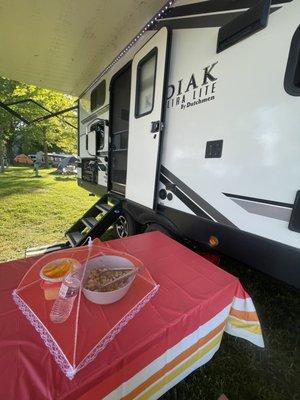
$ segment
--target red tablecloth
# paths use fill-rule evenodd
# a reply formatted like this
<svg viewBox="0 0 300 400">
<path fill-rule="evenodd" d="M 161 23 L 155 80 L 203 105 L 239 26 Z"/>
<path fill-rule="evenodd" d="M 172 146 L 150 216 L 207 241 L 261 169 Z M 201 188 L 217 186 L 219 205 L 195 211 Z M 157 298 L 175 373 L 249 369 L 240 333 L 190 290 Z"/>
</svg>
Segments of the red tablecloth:
<svg viewBox="0 0 300 400">
<path fill-rule="evenodd" d="M 19 400 L 68 399 L 147 399 L 155 399 L 195 369 L 209 360 L 218 349 L 224 330 L 231 334 L 245 338 L 258 345 L 263 346 L 259 322 L 251 299 L 244 291 L 237 278 L 225 272 L 207 260 L 162 234 L 154 232 L 119 240 L 110 241 L 109 245 L 114 249 L 127 252 L 142 260 L 160 287 L 159 292 L 120 333 L 91 364 L 77 374 L 72 382 L 63 375 L 37 333 L 16 307 L 11 295 L 25 272 L 34 263 L 32 258 L 0 264 L 0 372 L 1 376 L 0 389 L 0 398 Z"/>
</svg>

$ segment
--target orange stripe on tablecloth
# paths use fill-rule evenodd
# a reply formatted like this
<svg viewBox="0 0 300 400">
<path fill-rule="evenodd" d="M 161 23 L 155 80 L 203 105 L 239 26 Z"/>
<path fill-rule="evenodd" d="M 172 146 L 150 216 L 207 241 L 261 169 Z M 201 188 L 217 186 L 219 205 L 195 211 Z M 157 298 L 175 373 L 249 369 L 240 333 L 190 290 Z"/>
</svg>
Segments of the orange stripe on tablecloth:
<svg viewBox="0 0 300 400">
<path fill-rule="evenodd" d="M 173 381 L 177 378 L 187 370 L 203 359 L 203 358 L 209 351 L 213 350 L 217 351 L 221 341 L 223 332 L 221 331 L 216 337 L 211 340 L 204 346 L 198 349 L 194 354 L 178 365 L 161 379 L 152 385 L 137 398 L 137 400 L 147 400 L 152 397 L 156 394 L 162 389 L 166 387 L 169 383 Z"/>
<path fill-rule="evenodd" d="M 255 311 L 242 311 L 232 308 L 230 311 L 230 315 L 246 321 L 259 321 L 257 314 Z"/>
<path fill-rule="evenodd" d="M 124 400 L 131 400 L 133 399 L 142 392 L 172 369 L 178 364 L 194 353 L 199 347 L 201 347 L 214 337 L 223 329 L 225 325 L 225 321 L 224 321 L 205 336 L 197 341 L 197 342 L 187 349 L 180 354 L 162 368 L 147 379 L 128 394 L 121 399 Z"/>
</svg>

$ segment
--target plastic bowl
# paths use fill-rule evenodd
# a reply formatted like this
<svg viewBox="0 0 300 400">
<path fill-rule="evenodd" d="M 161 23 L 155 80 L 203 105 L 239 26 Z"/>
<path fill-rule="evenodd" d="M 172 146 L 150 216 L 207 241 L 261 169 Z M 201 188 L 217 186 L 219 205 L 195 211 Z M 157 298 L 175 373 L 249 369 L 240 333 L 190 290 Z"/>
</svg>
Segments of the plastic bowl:
<svg viewBox="0 0 300 400">
<path fill-rule="evenodd" d="M 103 305 L 107 304 L 111 304 L 116 302 L 122 299 L 126 294 L 135 278 L 136 274 L 138 270 L 131 261 L 124 257 L 116 256 L 110 256 L 106 255 L 93 258 L 87 264 L 84 282 L 83 286 L 82 291 L 85 297 L 90 301 L 94 303 Z M 118 267 L 123 268 L 134 268 L 135 272 L 129 279 L 128 283 L 124 286 L 113 291 L 104 292 L 94 291 L 89 290 L 84 287 L 86 281 L 89 274 L 89 269 L 105 267 L 108 268 L 114 268 Z"/>
<path fill-rule="evenodd" d="M 40 276 L 44 281 L 56 283 L 54 282 L 62 282 L 64 278 L 69 272 L 74 271 L 77 269 L 80 269 L 81 265 L 80 264 L 77 260 L 70 258 L 61 258 L 52 261 L 45 265 L 44 265 L 40 271 Z M 53 265 L 53 266 L 61 264 L 63 262 L 68 262 L 72 264 L 72 267 L 63 275 L 59 277 L 53 278 L 49 277 L 42 272 L 48 267 Z"/>
</svg>

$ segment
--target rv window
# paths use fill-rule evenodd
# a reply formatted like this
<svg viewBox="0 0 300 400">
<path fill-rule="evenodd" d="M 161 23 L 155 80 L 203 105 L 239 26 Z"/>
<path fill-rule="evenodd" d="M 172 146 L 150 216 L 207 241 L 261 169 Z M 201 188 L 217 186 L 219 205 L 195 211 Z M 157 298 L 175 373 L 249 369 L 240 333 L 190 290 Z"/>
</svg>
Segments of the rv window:
<svg viewBox="0 0 300 400">
<path fill-rule="evenodd" d="M 293 96 L 300 96 L 300 25 L 293 36 L 290 49 L 284 80 L 284 85 L 285 91 L 289 94 Z"/>
<path fill-rule="evenodd" d="M 91 111 L 93 111 L 97 108 L 101 107 L 104 103 L 105 102 L 106 86 L 106 81 L 104 80 L 100 82 L 100 83 L 96 88 L 92 90 L 91 95 Z"/>
<path fill-rule="evenodd" d="M 135 114 L 136 118 L 143 116 L 152 112 L 154 104 L 154 100 L 155 80 L 156 70 L 157 48 L 155 48 L 139 62 L 137 69 L 136 99 Z"/>
</svg>

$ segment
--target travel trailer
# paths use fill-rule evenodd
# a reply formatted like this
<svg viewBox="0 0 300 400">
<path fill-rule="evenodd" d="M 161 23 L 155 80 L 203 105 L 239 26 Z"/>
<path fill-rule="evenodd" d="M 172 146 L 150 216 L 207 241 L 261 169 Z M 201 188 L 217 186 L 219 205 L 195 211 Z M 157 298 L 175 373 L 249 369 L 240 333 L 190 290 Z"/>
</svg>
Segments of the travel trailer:
<svg viewBox="0 0 300 400">
<path fill-rule="evenodd" d="M 168 3 L 120 53 L 79 98 L 79 117 L 78 140 L 79 155 L 78 184 L 90 192 L 104 196 L 66 233 L 72 246 L 83 244 L 90 232 L 103 233 L 104 225 L 115 223 L 119 236 L 135 234 L 144 228 L 148 231 L 157 229 L 187 241 L 200 243 L 297 287 L 300 287 L 300 135 L 300 29 L 299 24 L 300 2 L 284 0 L 182 1 Z M 100 211 L 107 215 L 99 219 Z"/>
</svg>

